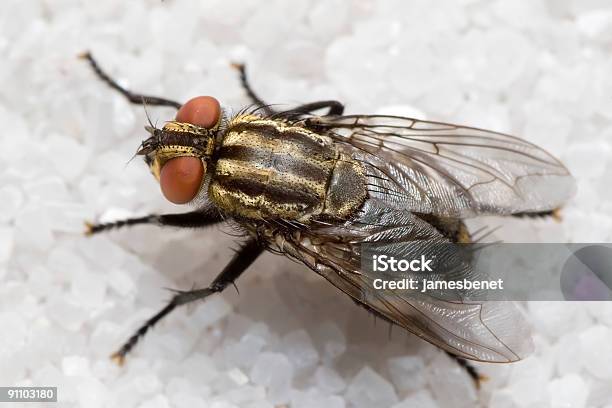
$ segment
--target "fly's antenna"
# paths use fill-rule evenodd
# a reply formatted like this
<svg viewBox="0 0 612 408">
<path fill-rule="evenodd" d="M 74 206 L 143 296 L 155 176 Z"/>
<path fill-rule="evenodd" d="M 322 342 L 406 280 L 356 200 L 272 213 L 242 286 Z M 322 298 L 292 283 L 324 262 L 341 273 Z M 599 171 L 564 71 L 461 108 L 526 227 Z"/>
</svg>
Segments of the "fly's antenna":
<svg viewBox="0 0 612 408">
<path fill-rule="evenodd" d="M 143 107 L 148 124 L 149 125 L 144 127 L 149 133 L 154 134 L 157 129 L 157 127 L 155 123 L 154 125 L 149 114 L 146 98 L 143 96 L 141 96 L 141 99 Z M 138 152 L 143 146 L 142 142 L 141 144 L 137 150 L 137 152 L 133 154 L 129 160 L 125 163 L 124 168 L 125 169 L 138 154 Z"/>
<path fill-rule="evenodd" d="M 125 163 L 124 168 L 125 169 L 137 155 L 137 153 L 134 153 L 129 160 Z"/>
</svg>

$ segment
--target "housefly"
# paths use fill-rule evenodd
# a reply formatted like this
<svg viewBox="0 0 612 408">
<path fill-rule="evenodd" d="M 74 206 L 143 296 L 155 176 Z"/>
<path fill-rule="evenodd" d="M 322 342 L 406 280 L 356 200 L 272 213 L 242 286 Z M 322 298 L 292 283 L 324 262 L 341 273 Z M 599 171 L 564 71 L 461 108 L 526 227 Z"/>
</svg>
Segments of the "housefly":
<svg viewBox="0 0 612 408">
<path fill-rule="evenodd" d="M 253 106 L 228 117 L 214 97 L 197 97 L 184 104 L 162 98 L 136 94 L 121 87 L 101 69 L 89 53 L 83 54 L 99 77 L 133 103 L 177 108 L 177 117 L 160 128 L 146 126 L 149 135 L 138 150 L 170 202 L 194 205 L 193 211 L 180 214 L 158 214 L 87 226 L 91 234 L 119 227 L 140 224 L 195 228 L 223 222 L 231 223 L 244 232 L 246 242 L 207 288 L 177 292 L 167 305 L 150 319 L 113 355 L 119 364 L 149 328 L 177 307 L 222 291 L 236 280 L 265 249 L 300 261 L 369 311 L 439 347 L 457 358 L 487 362 L 512 362 L 520 359 L 531 349 L 529 331 L 510 302 L 474 302 L 445 300 L 424 294 L 413 296 L 410 292 L 388 290 L 383 293 L 373 289 L 376 276 L 362 271 L 361 245 L 383 242 L 403 251 L 446 243 L 468 243 L 472 240 L 463 219 L 484 215 L 548 215 L 564 204 L 573 192 L 573 179 L 561 162 L 539 147 L 515 137 L 481 129 L 403 117 L 380 115 L 343 115 L 344 106 L 335 100 L 311 103 L 286 111 L 275 111 L 254 93 L 246 78 L 244 66 L 236 66 Z M 313 113 L 325 109 L 321 116 Z"/>
</svg>

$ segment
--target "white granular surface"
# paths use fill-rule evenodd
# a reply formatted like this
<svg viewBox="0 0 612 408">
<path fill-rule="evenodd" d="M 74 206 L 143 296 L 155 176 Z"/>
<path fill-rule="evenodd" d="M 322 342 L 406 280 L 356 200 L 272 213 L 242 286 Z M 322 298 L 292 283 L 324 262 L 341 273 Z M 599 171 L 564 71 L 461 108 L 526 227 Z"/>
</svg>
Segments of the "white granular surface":
<svg viewBox="0 0 612 408">
<path fill-rule="evenodd" d="M 145 113 L 95 79 L 86 63 L 75 56 L 91 49 L 104 67 L 129 88 L 181 100 L 210 93 L 235 110 L 248 103 L 229 62 L 245 61 L 255 87 L 268 102 L 288 104 L 333 98 L 345 102 L 349 113 L 390 112 L 478 126 L 520 135 L 541 145 L 562 159 L 577 178 L 578 195 L 563 211 L 563 222 L 491 220 L 494 225 L 504 225 L 496 237 L 510 241 L 606 242 L 612 240 L 612 58 L 612 5 L 607 0 L 443 1 L 153 1 L 4 0 L 0 14 L 0 283 L 0 385 L 57 385 L 61 407 L 145 407 L 149 408 L 382 407 L 612 407 L 612 303 L 528 303 L 524 309 L 535 328 L 536 353 L 516 365 L 477 365 L 490 378 L 478 392 L 463 371 L 440 351 L 394 327 L 390 337 L 387 323 L 375 320 L 305 267 L 267 253 L 237 282 L 239 294 L 233 288 L 196 306 L 175 311 L 148 335 L 120 369 L 107 358 L 144 320 L 162 307 L 172 294 L 165 289 L 207 285 L 228 260 L 235 243 L 225 227 L 190 232 L 142 226 L 88 239 L 82 235 L 84 219 L 107 220 L 156 212 L 185 210 L 165 203 L 153 178 L 139 159 L 126 164 L 144 137 Z M 150 108 L 151 119 L 160 123 L 173 117 L 169 109 Z"/>
</svg>

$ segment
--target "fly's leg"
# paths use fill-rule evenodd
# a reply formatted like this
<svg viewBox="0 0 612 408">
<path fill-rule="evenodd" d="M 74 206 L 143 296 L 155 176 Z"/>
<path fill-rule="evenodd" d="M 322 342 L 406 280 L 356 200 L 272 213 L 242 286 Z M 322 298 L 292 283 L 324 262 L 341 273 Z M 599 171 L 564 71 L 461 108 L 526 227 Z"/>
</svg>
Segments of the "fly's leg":
<svg viewBox="0 0 612 408">
<path fill-rule="evenodd" d="M 550 217 L 557 221 L 561 221 L 561 208 L 557 208 L 552 210 L 547 211 L 533 212 L 525 212 L 512 214 L 512 216 L 520 218 L 546 218 Z"/>
<path fill-rule="evenodd" d="M 452 359 L 456 361 L 458 365 L 462 367 L 468 374 L 473 381 L 477 389 L 479 389 L 482 381 L 486 381 L 487 377 L 478 373 L 478 370 L 471 364 L 466 360 L 451 353 L 447 352 L 445 353 Z"/>
<path fill-rule="evenodd" d="M 232 67 L 238 70 L 241 84 L 248 96 L 252 103 L 261 107 L 266 114 L 271 115 L 277 113 L 276 111 L 271 108 L 269 104 L 265 103 L 253 90 L 250 84 L 246 74 L 246 68 L 244 64 L 238 63 L 232 63 Z"/>
<path fill-rule="evenodd" d="M 325 108 L 329 108 L 327 115 L 341 115 L 344 110 L 344 106 L 340 102 L 331 100 L 304 104 L 288 111 L 278 112 L 271 108 L 269 104 L 265 103 L 254 91 L 250 84 L 246 72 L 245 64 L 233 63 L 232 66 L 238 70 L 240 78 L 241 84 L 248 96 L 255 105 L 261 106 L 265 113 L 269 115 L 273 115 L 278 114 L 284 117 L 289 116 L 298 116 L 310 113 L 317 110 Z"/>
<path fill-rule="evenodd" d="M 153 214 L 142 217 L 129 218 L 107 223 L 100 223 L 94 224 L 90 223 L 86 223 L 86 235 L 91 235 L 109 230 L 141 224 L 152 224 L 162 226 L 169 226 L 187 228 L 192 228 L 205 227 L 223 221 L 220 213 L 215 208 L 206 208 L 208 209 L 179 214 Z"/>
<path fill-rule="evenodd" d="M 314 111 L 327 108 L 328 110 L 326 116 L 332 115 L 336 116 L 338 115 L 342 115 L 344 111 L 344 105 L 338 101 L 332 100 L 314 102 L 298 106 L 290 110 L 278 113 L 279 115 L 284 117 L 287 116 L 299 117 L 299 116 L 311 113 Z"/>
<path fill-rule="evenodd" d="M 140 94 L 132 92 L 120 86 L 117 82 L 101 69 L 99 65 L 92 55 L 88 51 L 80 55 L 80 57 L 87 60 L 98 77 L 100 79 L 106 83 L 112 88 L 120 93 L 130 102 L 138 105 L 161 106 L 168 106 L 178 109 L 183 105 L 178 102 L 163 98 L 154 96 Z"/>
<path fill-rule="evenodd" d="M 264 251 L 265 247 L 255 238 L 250 238 L 235 254 L 232 259 L 221 272 L 207 288 L 187 291 L 177 291 L 171 301 L 161 310 L 142 325 L 128 340 L 120 349 L 110 357 L 120 365 L 124 363 L 125 357 L 134 347 L 137 343 L 147 332 L 153 326 L 176 308 L 185 304 L 204 299 L 212 294 L 223 291 L 226 287 L 234 282 L 257 258 Z"/>
</svg>

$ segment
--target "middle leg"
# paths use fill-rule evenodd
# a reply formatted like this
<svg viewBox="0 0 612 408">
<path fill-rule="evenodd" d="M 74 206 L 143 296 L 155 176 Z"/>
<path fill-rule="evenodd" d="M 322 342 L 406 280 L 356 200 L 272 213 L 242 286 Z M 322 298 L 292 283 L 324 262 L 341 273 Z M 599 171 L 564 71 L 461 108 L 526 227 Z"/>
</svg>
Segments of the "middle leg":
<svg viewBox="0 0 612 408">
<path fill-rule="evenodd" d="M 246 68 L 244 64 L 235 63 L 231 65 L 239 71 L 241 84 L 248 96 L 254 104 L 260 106 L 265 113 L 269 115 L 282 115 L 283 117 L 292 116 L 300 116 L 320 109 L 329 108 L 327 115 L 342 115 L 344 111 L 344 105 L 339 102 L 334 100 L 330 100 L 310 103 L 298 106 L 290 110 L 279 112 L 271 108 L 271 105 L 264 102 L 254 91 L 250 83 L 246 73 Z"/>
</svg>

